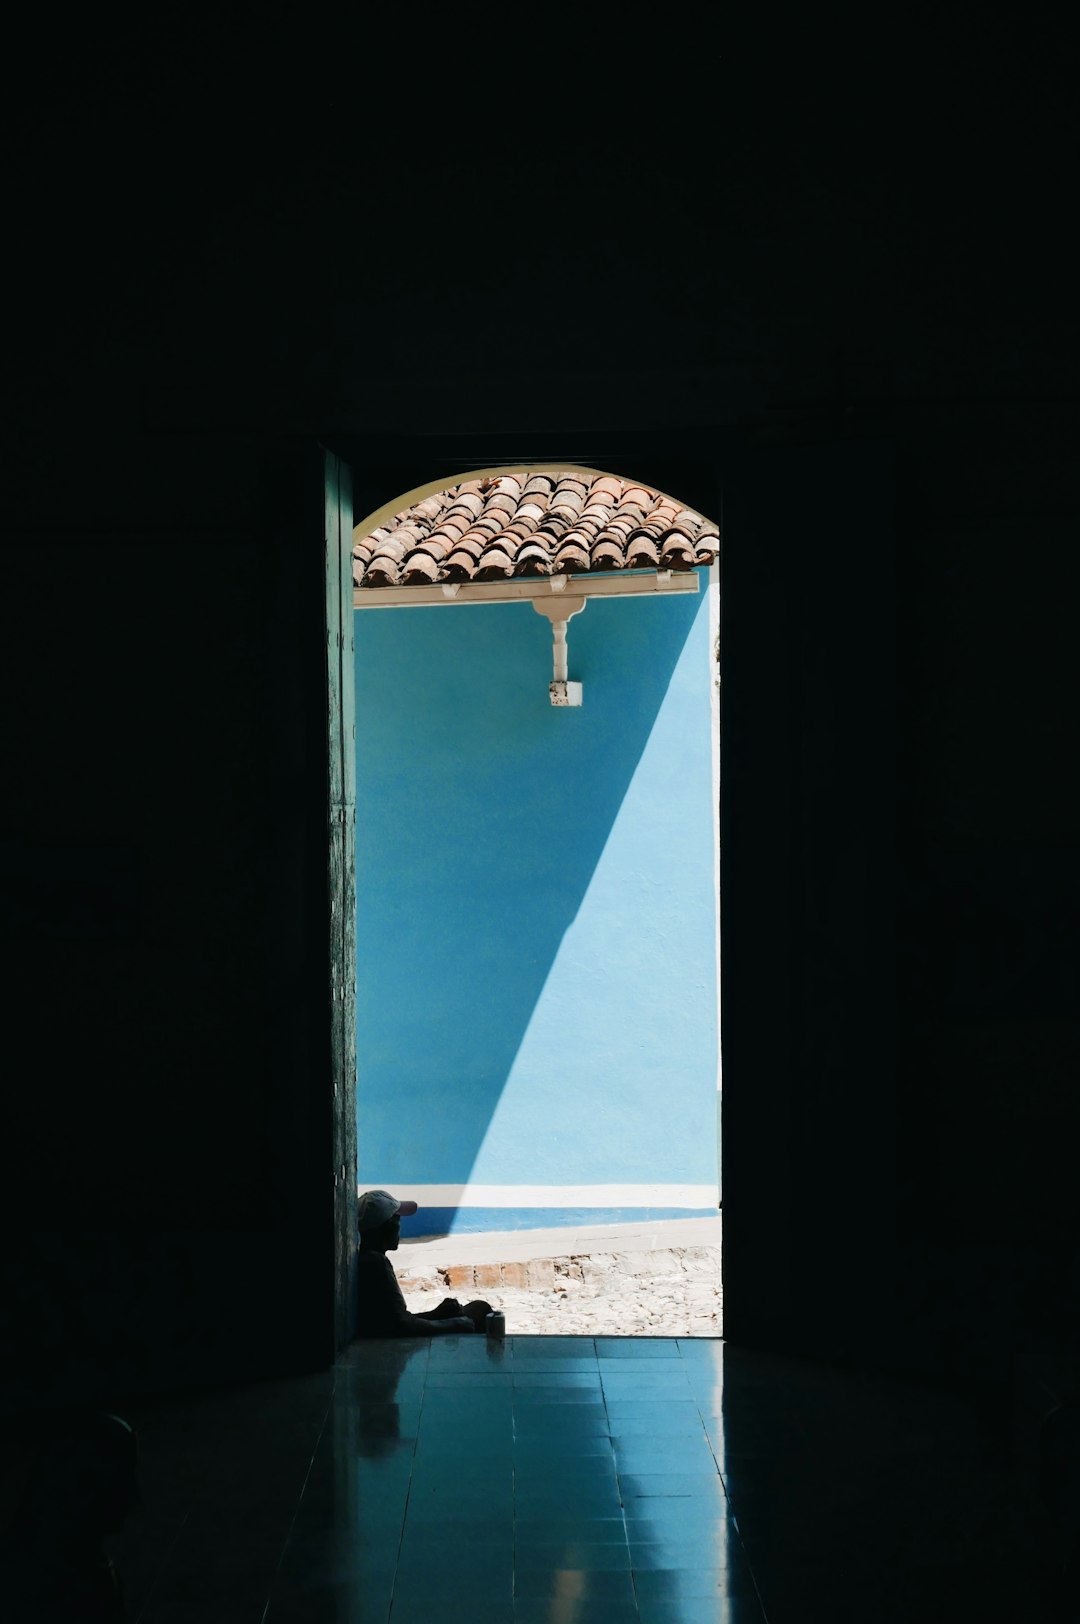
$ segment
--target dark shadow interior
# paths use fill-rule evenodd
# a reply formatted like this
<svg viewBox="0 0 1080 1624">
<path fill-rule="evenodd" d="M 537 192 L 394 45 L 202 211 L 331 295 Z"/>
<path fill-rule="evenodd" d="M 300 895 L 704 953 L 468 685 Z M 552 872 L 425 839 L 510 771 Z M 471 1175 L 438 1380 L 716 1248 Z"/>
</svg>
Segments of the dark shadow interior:
<svg viewBox="0 0 1080 1624">
<path fill-rule="evenodd" d="M 971 1408 L 1013 1461 L 1056 1395 L 1075 1398 L 1078 1311 L 1078 846 L 1073 708 L 1065 701 L 1074 658 L 1076 308 L 1062 155 L 1074 147 L 1072 73 L 1051 31 L 1024 42 L 988 13 L 977 28 L 943 15 L 893 97 L 887 67 L 811 72 L 796 48 L 770 64 L 769 86 L 679 50 L 684 116 L 611 119 L 554 162 L 560 119 L 521 119 L 474 142 L 448 117 L 419 145 L 326 87 L 352 47 L 301 21 L 282 51 L 246 27 L 205 40 L 25 16 L 12 99 L 9 322 L 4 372 L 3 907 L 5 1027 L 0 1395 L 8 1422 L 79 1397 L 175 1404 L 207 1384 L 326 1380 L 335 1359 L 335 1180 L 329 1023 L 323 443 L 353 465 L 359 514 L 386 480 L 396 492 L 440 469 L 509 461 L 533 443 L 673 489 L 723 522 L 724 1162 L 726 1351 L 803 1359 L 851 1384 L 915 1379 Z M 469 253 L 423 211 L 468 190 Z M 822 1481 L 848 1506 L 856 1479 L 831 1455 Z M 528 187 L 573 218 L 544 233 Z M 928 1576 L 913 1612 L 945 1617 Z M 57 877 L 76 870 L 84 888 L 58 907 Z M 852 1618 L 859 1586 L 829 1562 Z M 298 1463 L 311 1443 L 308 1415 L 292 1434 Z M 769 1623 L 811 1615 L 776 1600 Z"/>
</svg>

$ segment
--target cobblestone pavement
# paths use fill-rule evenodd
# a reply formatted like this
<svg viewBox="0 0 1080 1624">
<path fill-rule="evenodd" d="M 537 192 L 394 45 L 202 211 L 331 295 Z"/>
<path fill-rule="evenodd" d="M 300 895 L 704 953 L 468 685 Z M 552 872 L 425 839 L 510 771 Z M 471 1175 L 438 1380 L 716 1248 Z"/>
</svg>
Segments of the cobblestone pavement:
<svg viewBox="0 0 1080 1624">
<path fill-rule="evenodd" d="M 448 1267 L 400 1266 L 396 1270 L 409 1307 L 416 1312 L 433 1308 L 448 1294 L 464 1301 L 480 1296 L 505 1312 L 508 1334 L 683 1336 L 722 1336 L 721 1252 L 718 1246 L 691 1246 L 649 1251 L 608 1252 Z"/>
</svg>

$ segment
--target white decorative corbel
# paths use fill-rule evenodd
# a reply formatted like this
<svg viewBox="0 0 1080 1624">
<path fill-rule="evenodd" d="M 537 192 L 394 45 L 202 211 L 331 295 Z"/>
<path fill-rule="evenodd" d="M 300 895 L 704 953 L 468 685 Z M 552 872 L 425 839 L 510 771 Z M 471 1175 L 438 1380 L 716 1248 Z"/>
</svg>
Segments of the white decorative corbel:
<svg viewBox="0 0 1080 1624">
<path fill-rule="evenodd" d="M 557 601 L 540 597 L 532 600 L 534 610 L 551 621 L 553 633 L 553 680 L 548 688 L 552 705 L 560 707 L 577 707 L 582 705 L 582 683 L 568 681 L 567 625 L 570 619 L 585 608 L 587 600 L 582 596 L 566 596 L 562 584 L 565 578 L 557 576 L 552 582 L 552 590 L 559 593 Z"/>
</svg>

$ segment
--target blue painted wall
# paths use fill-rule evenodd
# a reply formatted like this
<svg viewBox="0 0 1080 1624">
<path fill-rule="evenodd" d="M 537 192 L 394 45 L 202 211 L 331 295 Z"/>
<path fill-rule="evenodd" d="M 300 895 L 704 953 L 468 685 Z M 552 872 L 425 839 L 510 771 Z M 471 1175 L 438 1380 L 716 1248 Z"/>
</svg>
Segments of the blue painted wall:
<svg viewBox="0 0 1080 1624">
<path fill-rule="evenodd" d="M 415 1233 L 544 1225 L 646 1215 L 597 1196 L 585 1206 L 551 1205 L 537 1185 L 715 1185 L 717 1035 L 714 828 L 707 575 L 698 596 L 591 601 L 569 626 L 570 677 L 585 684 L 581 710 L 550 706 L 551 624 L 525 603 L 357 611 L 358 1144 L 360 1186 L 384 1185 L 401 1194 L 427 1184 L 523 1186 L 521 1205 L 494 1209 L 465 1195 L 455 1210 L 427 1211 L 402 1227 Z M 694 1210 L 665 1203 L 662 1190 L 646 1209 L 654 1217 L 715 1211 L 715 1200 Z"/>
</svg>

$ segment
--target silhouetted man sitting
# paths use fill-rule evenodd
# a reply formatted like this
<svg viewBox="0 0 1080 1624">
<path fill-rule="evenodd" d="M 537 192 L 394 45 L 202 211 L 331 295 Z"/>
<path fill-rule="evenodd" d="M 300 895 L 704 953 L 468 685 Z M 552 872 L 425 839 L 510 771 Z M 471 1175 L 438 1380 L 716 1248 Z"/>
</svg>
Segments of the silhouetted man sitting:
<svg viewBox="0 0 1080 1624">
<path fill-rule="evenodd" d="M 387 1253 L 399 1248 L 401 1215 L 410 1216 L 419 1209 L 414 1201 L 401 1202 L 384 1190 L 365 1191 L 358 1203 L 359 1252 L 358 1257 L 359 1336 L 364 1337 L 414 1337 L 483 1332 L 491 1305 L 478 1299 L 463 1306 L 455 1298 L 446 1298 L 433 1310 L 415 1315 L 409 1311 Z"/>
</svg>

